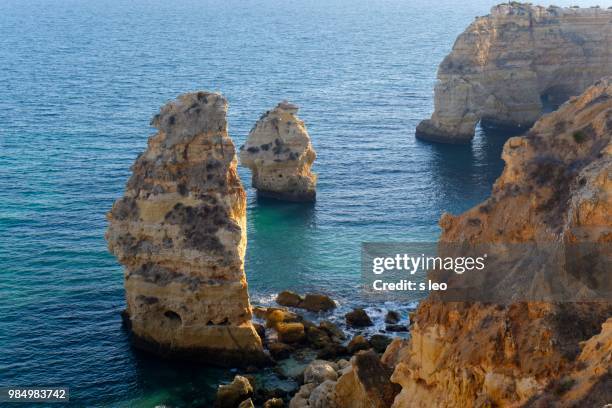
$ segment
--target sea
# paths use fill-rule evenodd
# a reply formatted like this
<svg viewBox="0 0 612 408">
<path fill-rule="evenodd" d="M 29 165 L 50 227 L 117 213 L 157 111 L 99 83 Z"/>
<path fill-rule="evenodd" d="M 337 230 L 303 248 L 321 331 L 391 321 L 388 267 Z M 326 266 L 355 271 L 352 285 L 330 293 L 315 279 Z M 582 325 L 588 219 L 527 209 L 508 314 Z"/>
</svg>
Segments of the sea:
<svg viewBox="0 0 612 408">
<path fill-rule="evenodd" d="M 418 299 L 397 303 L 367 300 L 360 291 L 360 251 L 363 242 L 435 242 L 439 235 L 438 220 L 443 212 L 461 213 L 486 198 L 504 166 L 500 156 L 504 142 L 516 130 L 478 128 L 472 144 L 456 146 L 427 143 L 414 139 L 415 126 L 432 112 L 436 69 L 456 38 L 476 16 L 487 14 L 496 1 L 412 0 L 176 0 L 0 0 L 0 387 L 69 386 L 71 407 L 173 407 L 210 406 L 218 383 L 230 381 L 235 370 L 164 361 L 133 349 L 119 314 L 125 308 L 122 267 L 106 248 L 106 215 L 115 199 L 121 197 L 133 163 L 154 131 L 148 122 L 163 104 L 184 92 L 206 90 L 222 92 L 229 101 L 229 134 L 239 147 L 260 115 L 283 99 L 298 104 L 318 155 L 313 170 L 318 174 L 317 203 L 308 205 L 257 199 L 248 169 L 240 168 L 240 176 L 248 194 L 248 244 L 245 266 L 252 304 L 270 306 L 279 290 L 327 293 L 339 303 L 337 311 L 311 319 L 327 318 L 342 325 L 344 313 L 354 307 L 365 307 L 377 324 L 369 330 L 380 330 L 386 310 L 399 310 L 405 320 Z M 562 1 L 556 5 L 590 5 L 576 0 Z"/>
</svg>

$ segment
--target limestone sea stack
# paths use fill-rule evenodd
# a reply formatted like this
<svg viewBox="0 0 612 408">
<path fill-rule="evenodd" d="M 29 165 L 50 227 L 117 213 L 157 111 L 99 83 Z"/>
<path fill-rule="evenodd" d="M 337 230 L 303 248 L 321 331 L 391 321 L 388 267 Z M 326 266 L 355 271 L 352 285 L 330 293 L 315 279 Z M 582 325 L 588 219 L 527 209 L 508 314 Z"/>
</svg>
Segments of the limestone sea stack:
<svg viewBox="0 0 612 408">
<path fill-rule="evenodd" d="M 576 8 L 544 7 L 513 2 L 493 7 L 490 15 L 479 17 L 458 37 L 451 52 L 439 65 L 434 97 L 435 109 L 431 119 L 422 121 L 417 128 L 416 137 L 433 141 L 452 143 L 464 143 L 471 141 L 477 121 L 496 125 L 531 126 L 543 112 L 543 104 L 557 105 L 572 96 L 578 95 L 597 80 L 612 73 L 612 10 L 596 8 Z"/>
<path fill-rule="evenodd" d="M 311 172 L 311 167 L 317 155 L 311 144 L 310 138 L 303 121 L 296 116 L 298 109 L 296 105 L 283 101 L 273 109 L 265 113 L 257 122 L 249 134 L 246 142 L 240 149 L 240 163 L 252 170 L 252 186 L 257 189 L 259 195 L 287 201 L 306 202 L 314 202 L 316 197 L 316 175 Z"/>
<path fill-rule="evenodd" d="M 527 300 L 503 305 L 472 302 L 440 302 L 431 296 L 420 304 L 412 320 L 411 339 L 403 348 L 386 351 L 395 355 L 395 370 L 391 379 L 403 387 L 393 407 L 467 407 L 488 406 L 579 407 L 602 406 L 611 401 L 610 372 L 612 365 L 612 307 L 611 301 L 554 303 Z M 572 98 L 557 111 L 541 118 L 525 136 L 510 138 L 502 150 L 506 168 L 495 184 L 490 198 L 459 216 L 443 215 L 441 243 L 501 244 L 591 243 L 591 251 L 574 271 L 577 279 L 588 276 L 598 259 L 609 259 L 612 232 L 612 79 L 603 79 L 579 96 Z M 610 286 L 608 262 L 607 277 L 601 284 Z M 532 271 L 522 270 L 522 276 L 527 279 Z"/>
<path fill-rule="evenodd" d="M 227 132 L 226 114 L 228 106 L 226 99 L 219 93 L 197 92 L 182 95 L 165 105 L 151 122 L 159 131 L 148 140 L 148 149 L 136 159 L 123 197 L 115 202 L 108 216 L 109 226 L 106 236 L 110 250 L 125 267 L 126 313 L 136 346 L 164 356 L 197 360 L 214 365 L 229 366 L 261 363 L 265 361 L 261 340 L 251 322 L 251 311 L 243 263 L 246 246 L 246 195 L 236 171 L 237 162 L 234 145 Z"/>
</svg>

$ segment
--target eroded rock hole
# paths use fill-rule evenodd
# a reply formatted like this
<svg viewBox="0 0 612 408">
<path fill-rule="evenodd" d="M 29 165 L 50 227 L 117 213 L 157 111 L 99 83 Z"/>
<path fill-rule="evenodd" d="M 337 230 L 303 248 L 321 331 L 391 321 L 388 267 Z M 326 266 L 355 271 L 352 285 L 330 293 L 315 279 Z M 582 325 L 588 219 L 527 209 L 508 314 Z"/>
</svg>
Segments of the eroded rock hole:
<svg viewBox="0 0 612 408">
<path fill-rule="evenodd" d="M 171 321 L 177 323 L 182 323 L 182 320 L 179 314 L 173 311 L 169 310 L 165 312 L 164 311 L 164 316 Z"/>
</svg>

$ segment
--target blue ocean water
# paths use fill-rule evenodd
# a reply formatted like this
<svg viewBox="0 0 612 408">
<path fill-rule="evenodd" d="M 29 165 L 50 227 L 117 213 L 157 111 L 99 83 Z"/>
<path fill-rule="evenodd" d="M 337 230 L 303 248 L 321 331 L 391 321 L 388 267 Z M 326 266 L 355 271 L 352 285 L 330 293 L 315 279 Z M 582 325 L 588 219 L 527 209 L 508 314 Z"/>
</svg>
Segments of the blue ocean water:
<svg viewBox="0 0 612 408">
<path fill-rule="evenodd" d="M 249 187 L 247 273 L 253 302 L 268 302 L 279 289 L 316 290 L 331 294 L 346 308 L 361 302 L 358 291 L 361 241 L 432 241 L 438 236 L 437 220 L 444 211 L 459 213 L 485 198 L 502 167 L 500 152 L 508 133 L 480 130 L 470 146 L 441 146 L 414 140 L 416 123 L 430 114 L 436 68 L 455 38 L 478 15 L 486 14 L 495 1 L 407 0 L 354 1 L 350 0 L 276 1 L 166 1 L 2 0 L 0 10 L 0 386 L 69 385 L 73 406 L 119 406 L 150 407 L 163 403 L 173 406 L 206 405 L 217 384 L 231 377 L 230 371 L 167 363 L 132 350 L 118 316 L 124 305 L 121 267 L 107 251 L 104 239 L 105 214 L 121 194 L 136 155 L 144 149 L 150 133 L 149 119 L 163 103 L 181 93 L 201 89 L 222 91 L 230 101 L 230 134 L 239 146 L 260 114 L 285 98 L 299 105 L 317 151 L 318 201 L 314 206 L 258 201 Z M 248 170 L 239 170 L 245 186 L 251 185 Z M 581 4 L 562 0 L 558 5 Z"/>
</svg>

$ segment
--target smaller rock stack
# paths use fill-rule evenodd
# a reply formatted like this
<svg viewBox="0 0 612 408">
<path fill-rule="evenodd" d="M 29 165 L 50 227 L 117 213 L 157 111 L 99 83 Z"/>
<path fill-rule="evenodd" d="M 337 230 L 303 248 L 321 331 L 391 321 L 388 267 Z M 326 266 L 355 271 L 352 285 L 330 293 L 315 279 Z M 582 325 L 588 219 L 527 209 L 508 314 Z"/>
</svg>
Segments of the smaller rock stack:
<svg viewBox="0 0 612 408">
<path fill-rule="evenodd" d="M 316 153 L 312 147 L 309 136 L 303 121 L 296 116 L 298 109 L 296 105 L 283 101 L 272 110 L 265 113 L 257 122 L 249 134 L 247 141 L 240 149 L 240 163 L 252 170 L 252 186 L 257 189 L 259 195 L 287 201 L 304 202 L 313 202 L 316 198 L 316 175 L 311 172 L 311 167 L 316 157 Z"/>
</svg>

